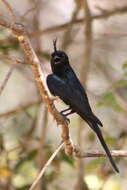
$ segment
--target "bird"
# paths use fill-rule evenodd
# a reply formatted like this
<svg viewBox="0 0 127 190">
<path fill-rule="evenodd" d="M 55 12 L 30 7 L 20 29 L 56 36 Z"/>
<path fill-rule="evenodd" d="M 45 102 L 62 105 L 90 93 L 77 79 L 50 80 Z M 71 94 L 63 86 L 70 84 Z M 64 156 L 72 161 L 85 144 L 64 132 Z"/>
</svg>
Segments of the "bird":
<svg viewBox="0 0 127 190">
<path fill-rule="evenodd" d="M 67 106 L 68 104 L 68 108 L 60 112 L 62 114 L 66 117 L 71 114 L 76 113 L 86 122 L 95 133 L 97 136 L 108 157 L 111 164 L 114 169 L 117 173 L 119 173 L 119 169 L 117 167 L 108 147 L 104 139 L 101 131 L 101 127 L 103 127 L 102 123 L 93 112 L 90 106 L 90 105 L 85 89 L 76 75 L 70 64 L 68 56 L 65 52 L 61 50 L 57 50 L 56 44 L 57 40 L 53 41 L 54 50 L 52 54 L 51 55 L 51 61 L 50 61 L 52 73 L 48 75 L 46 80 L 49 90 L 53 96 L 59 97 Z M 70 111 L 67 113 L 65 112 Z"/>
</svg>

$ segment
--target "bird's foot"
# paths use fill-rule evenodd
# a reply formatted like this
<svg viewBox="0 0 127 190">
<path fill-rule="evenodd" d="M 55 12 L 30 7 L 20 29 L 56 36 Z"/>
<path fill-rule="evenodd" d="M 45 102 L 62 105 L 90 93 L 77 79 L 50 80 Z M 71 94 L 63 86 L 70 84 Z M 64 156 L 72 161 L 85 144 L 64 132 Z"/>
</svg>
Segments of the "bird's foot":
<svg viewBox="0 0 127 190">
<path fill-rule="evenodd" d="M 71 119 L 67 118 L 67 116 L 60 112 L 63 117 L 64 117 L 68 124 L 70 124 L 70 120 Z"/>
</svg>

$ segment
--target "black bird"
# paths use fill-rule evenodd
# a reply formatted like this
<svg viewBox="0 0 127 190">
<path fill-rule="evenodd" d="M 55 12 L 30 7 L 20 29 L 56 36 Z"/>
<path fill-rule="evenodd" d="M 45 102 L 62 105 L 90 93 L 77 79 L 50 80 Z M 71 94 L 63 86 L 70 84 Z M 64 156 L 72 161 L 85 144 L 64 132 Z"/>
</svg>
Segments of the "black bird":
<svg viewBox="0 0 127 190">
<path fill-rule="evenodd" d="M 76 75 L 69 63 L 69 60 L 67 54 L 63 51 L 57 50 L 56 47 L 56 40 L 53 42 L 54 46 L 54 51 L 51 55 L 51 66 L 53 74 L 48 75 L 47 78 L 47 84 L 50 91 L 54 96 L 58 96 L 62 99 L 65 104 L 69 105 L 69 108 L 61 112 L 62 114 L 66 112 L 67 111 L 71 111 L 68 113 L 63 115 L 65 115 L 66 116 L 73 113 L 77 113 L 81 118 L 87 122 L 89 126 L 93 129 L 100 141 L 112 165 L 116 172 L 120 172 L 119 171 L 115 163 L 107 146 L 102 135 L 101 131 L 99 127 L 103 126 L 101 122 L 94 114 L 91 109 L 87 95 L 84 89 Z"/>
</svg>

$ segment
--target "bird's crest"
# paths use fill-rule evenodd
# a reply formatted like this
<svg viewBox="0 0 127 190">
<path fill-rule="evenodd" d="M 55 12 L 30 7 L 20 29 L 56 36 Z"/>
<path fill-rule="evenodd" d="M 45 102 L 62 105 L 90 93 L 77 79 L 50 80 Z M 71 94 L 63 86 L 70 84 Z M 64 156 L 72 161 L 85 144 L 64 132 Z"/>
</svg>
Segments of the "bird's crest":
<svg viewBox="0 0 127 190">
<path fill-rule="evenodd" d="M 55 40 L 53 40 L 54 51 L 56 52 L 57 50 L 56 45 L 57 41 L 57 37 Z"/>
</svg>

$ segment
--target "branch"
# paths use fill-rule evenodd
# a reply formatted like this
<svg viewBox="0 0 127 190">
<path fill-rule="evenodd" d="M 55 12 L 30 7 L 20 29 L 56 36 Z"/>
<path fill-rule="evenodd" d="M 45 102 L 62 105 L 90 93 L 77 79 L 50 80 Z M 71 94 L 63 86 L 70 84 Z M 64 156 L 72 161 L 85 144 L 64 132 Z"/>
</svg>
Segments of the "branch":
<svg viewBox="0 0 127 190">
<path fill-rule="evenodd" d="M 38 148 L 38 168 L 40 172 L 41 168 L 43 168 L 46 162 L 46 154 L 45 149 L 46 141 L 46 137 L 48 122 L 48 113 L 46 108 L 42 109 L 42 106 L 38 117 L 39 122 L 38 123 L 37 121 L 38 125 L 37 127 L 41 129 L 40 134 L 41 134 L 40 139 L 39 147 Z M 36 189 L 37 190 L 43 189 L 42 188 L 44 185 L 44 181 L 40 181 L 40 183 L 38 183 L 38 185 Z M 43 118 L 42 116 L 43 114 Z"/>
<path fill-rule="evenodd" d="M 17 64 L 28 64 L 28 61 L 24 60 L 22 60 L 8 56 L 9 55 L 1 55 L 0 53 L 0 57 L 1 59 L 5 59 L 7 61 Z"/>
<path fill-rule="evenodd" d="M 59 151 L 60 151 L 64 144 L 64 142 L 62 142 L 55 151 L 46 163 L 37 177 L 29 189 L 30 190 L 34 190 L 34 189 L 39 181 L 42 177 L 47 168 L 51 163 L 56 156 Z"/>
<path fill-rule="evenodd" d="M 75 151 L 73 148 L 69 135 L 69 131 L 68 124 L 65 118 L 59 113 L 55 107 L 53 102 L 49 95 L 47 90 L 47 86 L 45 85 L 45 81 L 43 73 L 41 69 L 40 63 L 39 60 L 34 51 L 29 40 L 24 27 L 21 23 L 17 23 L 11 24 L 7 21 L 4 19 L 0 18 L 0 25 L 1 25 L 7 28 L 11 29 L 11 30 L 13 34 L 19 41 L 21 46 L 24 51 L 25 54 L 28 61 L 31 65 L 32 70 L 34 75 L 37 86 L 40 92 L 40 94 L 43 100 L 51 114 L 52 114 L 58 125 L 60 125 L 62 129 L 62 136 L 63 142 L 61 143 L 53 154 L 45 165 L 41 171 L 39 175 L 36 179 L 32 185 L 29 190 L 33 190 L 33 189 L 36 185 L 40 179 L 43 175 L 47 168 L 51 163 L 52 161 L 63 146 L 64 144 L 65 146 L 65 150 L 67 154 L 72 154 L 72 152 L 74 156 L 78 158 L 91 157 L 104 157 L 106 156 L 105 153 L 93 152 L 95 153 L 82 153 L 81 155 L 81 152 L 75 148 Z M 118 157 L 119 156 L 127 156 L 127 151 L 112 151 L 112 156 Z M 4 3 L 5 0 L 3 0 Z M 13 13 L 12 9 L 11 10 Z"/>
<path fill-rule="evenodd" d="M 62 44 L 61 48 L 64 50 L 66 50 L 67 46 L 74 40 L 71 39 L 74 39 L 74 34 L 72 34 L 73 28 L 73 23 L 76 19 L 79 12 L 81 8 L 80 1 L 76 1 L 76 6 L 72 14 L 71 20 L 67 29 L 64 34 L 62 42 Z"/>
<path fill-rule="evenodd" d="M 17 28 L 16 30 L 12 30 L 13 32 L 17 37 L 23 49 L 28 60 L 31 64 L 32 70 L 34 74 L 35 80 L 38 88 L 40 92 L 40 94 L 46 105 L 51 114 L 53 115 L 55 120 L 56 120 L 57 124 L 61 126 L 62 130 L 62 137 L 65 143 L 66 149 L 65 151 L 69 154 L 72 154 L 72 149 L 73 149 L 69 136 L 69 130 L 68 125 L 66 120 L 57 110 L 54 105 L 52 100 L 49 96 L 48 94 L 47 87 L 45 84 L 45 81 L 44 76 L 41 69 L 40 63 L 30 43 L 28 38 L 27 37 L 24 33 L 25 33 L 24 29 L 21 24 L 20 26 L 16 24 Z M 18 30 L 18 26 L 21 27 L 20 33 Z"/>
<path fill-rule="evenodd" d="M 16 22 L 16 15 L 15 17 L 14 13 L 9 4 L 6 0 L 1 0 L 2 2 L 5 6 L 8 11 L 9 14 L 13 21 L 14 22 Z"/>
<path fill-rule="evenodd" d="M 71 24 L 82 24 L 82 23 L 87 21 L 86 16 L 85 18 L 77 19 L 72 21 L 72 20 L 66 23 L 61 25 L 50 27 L 46 29 L 33 32 L 28 35 L 33 36 L 38 36 L 44 34 L 46 34 L 59 31 L 66 29 L 70 26 L 70 23 L 71 21 Z M 91 15 L 91 20 L 104 19 L 105 19 L 118 14 L 125 14 L 127 11 L 127 6 L 123 6 L 125 7 L 121 7 L 113 10 L 108 11 L 110 10 L 102 10 L 104 11 L 103 14 Z"/>
<path fill-rule="evenodd" d="M 1 95 L 8 81 L 11 76 L 12 73 L 14 69 L 14 65 L 11 67 L 10 68 L 5 77 L 5 78 L 2 83 L 0 87 L 0 95 Z"/>
<path fill-rule="evenodd" d="M 45 172 L 47 168 L 51 163 L 57 154 L 63 146 L 64 144 L 64 142 L 62 142 L 55 151 L 46 163 L 40 172 L 37 177 L 34 181 L 29 190 L 34 190 L 34 189 L 38 183 L 40 179 L 41 179 Z M 80 152 L 75 149 L 74 152 L 74 156 L 78 158 L 82 158 L 95 157 L 107 157 L 107 155 L 105 153 L 99 152 L 96 151 L 91 153 L 92 152 L 85 152 L 81 154 Z M 112 152 L 111 150 L 111 155 L 114 157 L 127 157 L 127 150 L 113 150 Z"/>
<path fill-rule="evenodd" d="M 10 111 L 0 114 L 0 119 L 6 117 L 12 116 L 12 115 L 20 112 L 26 109 L 28 109 L 28 108 L 37 104 L 39 104 L 43 101 L 42 100 L 38 100 L 38 101 L 28 103 L 24 105 L 19 106 L 16 108 Z"/>
<path fill-rule="evenodd" d="M 70 139 L 69 134 L 69 130 L 67 121 L 64 116 L 59 113 L 55 107 L 53 102 L 48 93 L 47 86 L 45 85 L 46 83 L 44 78 L 44 74 L 42 72 L 41 66 L 38 58 L 32 47 L 30 42 L 26 34 L 24 26 L 20 23 L 15 23 L 10 24 L 9 22 L 4 19 L 0 18 L 0 25 L 1 25 L 12 30 L 12 32 L 14 35 L 19 41 L 22 48 L 23 49 L 27 59 L 31 66 L 34 76 L 37 86 L 40 92 L 40 94 L 50 113 L 52 114 L 58 125 L 60 125 L 61 129 L 62 129 L 62 133 L 61 135 L 63 140 L 65 144 L 65 152 L 68 154 L 72 154 L 73 150 L 73 146 Z M 13 12 L 12 8 L 11 11 Z"/>
<path fill-rule="evenodd" d="M 87 152 L 82 153 L 78 150 L 75 150 L 74 153 L 75 151 L 74 156 L 78 158 L 82 158 L 95 157 L 93 158 L 98 157 L 107 157 L 106 153 L 100 152 L 99 151 Z M 114 157 L 127 157 L 127 150 L 113 150 L 112 152 L 111 150 L 111 155 Z"/>
<path fill-rule="evenodd" d="M 91 58 L 92 50 L 92 25 L 91 14 L 90 9 L 88 4 L 88 0 L 84 0 L 83 3 L 84 14 L 86 19 L 84 23 L 84 44 L 85 44 L 84 48 L 83 61 L 80 70 L 80 79 L 83 85 L 85 86 L 87 81 L 90 69 Z M 88 186 L 87 185 L 84 181 L 85 170 L 84 167 L 85 164 L 83 160 L 81 159 L 79 159 L 78 164 L 78 172 L 77 179 L 76 190 L 88 190 Z M 78 145 L 82 150 L 83 145 L 82 141 L 83 137 L 83 129 L 82 124 L 85 128 L 86 126 L 86 124 L 84 126 L 83 122 L 84 121 L 80 118 L 79 118 L 78 141 Z"/>
</svg>

